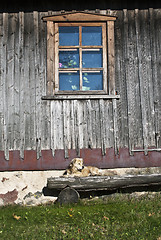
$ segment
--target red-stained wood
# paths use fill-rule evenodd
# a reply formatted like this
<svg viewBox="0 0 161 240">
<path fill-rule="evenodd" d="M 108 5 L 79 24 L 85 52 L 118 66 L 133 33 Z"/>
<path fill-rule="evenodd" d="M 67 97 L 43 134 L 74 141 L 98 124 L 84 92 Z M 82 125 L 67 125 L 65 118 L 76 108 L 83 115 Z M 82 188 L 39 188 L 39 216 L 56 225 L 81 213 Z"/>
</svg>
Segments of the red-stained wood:
<svg viewBox="0 0 161 240">
<path fill-rule="evenodd" d="M 21 170 L 19 171 L 28 170 L 62 170 L 66 169 L 70 162 L 73 158 L 78 157 L 76 148 L 75 150 L 68 150 L 68 159 L 65 159 L 65 154 L 64 150 L 55 150 L 54 158 L 51 150 L 41 150 L 41 156 L 39 160 L 37 160 L 37 155 L 36 150 L 24 150 L 24 158 L 23 161 L 20 157 L 20 151 L 15 150 L 9 152 L 9 161 L 5 161 L 5 156 L 3 151 L 0 151 L 0 171 L 12 171 Z M 129 156 L 129 148 L 119 148 L 119 155 L 116 156 L 113 148 L 106 149 L 106 155 L 102 156 L 102 151 L 100 147 L 96 149 L 80 149 L 80 155 L 84 160 L 85 165 L 95 166 L 101 168 L 106 168 L 110 169 L 117 168 L 127 168 L 134 167 L 138 168 L 151 167 L 161 167 L 161 152 L 149 152 L 147 156 L 144 155 L 144 152 L 136 152 L 133 156 Z"/>
</svg>

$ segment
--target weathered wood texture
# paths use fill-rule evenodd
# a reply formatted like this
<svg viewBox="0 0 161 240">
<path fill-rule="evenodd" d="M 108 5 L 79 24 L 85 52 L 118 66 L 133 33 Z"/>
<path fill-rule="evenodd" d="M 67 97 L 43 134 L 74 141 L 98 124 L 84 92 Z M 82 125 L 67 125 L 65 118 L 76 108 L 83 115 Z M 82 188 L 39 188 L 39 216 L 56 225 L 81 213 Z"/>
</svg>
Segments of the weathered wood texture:
<svg viewBox="0 0 161 240">
<path fill-rule="evenodd" d="M 63 189 L 67 186 L 68 186 L 80 191 L 99 190 L 112 190 L 120 188 L 131 187 L 143 186 L 156 185 L 161 185 L 161 174 L 149 174 L 145 175 L 127 175 L 110 177 L 106 176 L 94 176 L 77 178 L 69 177 L 71 178 L 58 177 L 52 178 L 48 178 L 47 183 L 47 187 L 50 189 L 59 189 L 59 190 Z"/>
<path fill-rule="evenodd" d="M 52 30 L 47 36 L 47 31 L 46 22 L 41 21 L 43 16 L 56 13 L 52 12 L 46 13 L 35 12 L 29 13 L 0 14 L 0 150 L 4 150 L 6 159 L 9 160 L 9 150 L 20 150 L 22 160 L 24 155 L 24 150 L 33 149 L 37 151 L 37 158 L 39 158 L 42 149 L 52 149 L 53 154 L 56 149 L 65 149 L 65 156 L 68 157 L 68 149 L 76 149 L 79 156 L 81 148 L 102 148 L 102 154 L 106 154 L 106 148 L 115 147 L 116 154 L 119 147 L 128 147 L 131 155 L 133 148 L 138 147 L 145 149 L 145 155 L 149 146 L 161 147 L 160 132 L 161 134 L 161 73 L 160 69 L 161 59 L 161 10 L 153 9 L 148 10 L 129 10 L 110 12 L 118 17 L 115 23 L 115 60 L 116 74 L 115 89 L 120 95 L 120 100 L 98 99 L 77 99 L 42 100 L 41 97 L 46 95 L 46 88 L 47 62 L 52 62 L 54 58 L 52 54 L 50 59 L 47 59 L 47 39 L 52 44 L 51 36 L 53 35 Z M 107 11 L 101 11 L 103 14 Z"/>
</svg>

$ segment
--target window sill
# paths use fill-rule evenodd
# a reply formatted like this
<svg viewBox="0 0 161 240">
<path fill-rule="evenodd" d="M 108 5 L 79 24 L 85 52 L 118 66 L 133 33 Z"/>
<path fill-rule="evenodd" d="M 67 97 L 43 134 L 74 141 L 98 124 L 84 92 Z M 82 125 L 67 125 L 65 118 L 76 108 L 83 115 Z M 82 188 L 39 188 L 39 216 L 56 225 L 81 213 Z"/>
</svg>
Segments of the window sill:
<svg viewBox="0 0 161 240">
<path fill-rule="evenodd" d="M 44 96 L 43 95 L 42 100 L 83 100 L 94 99 L 92 100 L 99 99 L 120 99 L 120 95 L 100 95 L 102 94 L 98 95 L 89 95 L 85 94 L 87 95 L 83 94 L 85 95 L 81 94 L 83 95 L 58 95 L 48 96 Z"/>
</svg>

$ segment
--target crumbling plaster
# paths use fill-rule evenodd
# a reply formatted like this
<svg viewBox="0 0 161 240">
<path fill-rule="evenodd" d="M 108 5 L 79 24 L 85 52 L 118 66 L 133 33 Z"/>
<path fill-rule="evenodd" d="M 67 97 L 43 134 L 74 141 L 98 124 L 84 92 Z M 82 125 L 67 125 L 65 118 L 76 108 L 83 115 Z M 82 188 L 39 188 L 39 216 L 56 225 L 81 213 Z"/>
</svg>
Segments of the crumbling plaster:
<svg viewBox="0 0 161 240">
<path fill-rule="evenodd" d="M 0 206 L 3 206 L 8 204 L 31 205 L 35 205 L 44 204 L 48 203 L 53 202 L 57 199 L 57 197 L 47 196 L 44 195 L 44 191 L 43 190 L 47 185 L 47 178 L 53 177 L 57 177 L 62 176 L 62 175 L 64 171 L 13 171 L 11 172 L 0 172 Z M 139 174 L 148 174 L 161 173 L 161 168 L 159 167 L 153 167 L 151 168 L 123 168 L 115 169 L 118 175 L 130 174 L 134 175 Z"/>
<path fill-rule="evenodd" d="M 46 187 L 47 182 L 47 178 L 52 177 L 61 176 L 63 173 L 63 171 L 16 171 L 12 172 L 0 172 L 0 205 L 12 204 L 31 205 L 36 205 L 56 200 L 54 199 L 56 198 L 48 196 L 44 196 L 43 192 L 43 188 Z"/>
</svg>

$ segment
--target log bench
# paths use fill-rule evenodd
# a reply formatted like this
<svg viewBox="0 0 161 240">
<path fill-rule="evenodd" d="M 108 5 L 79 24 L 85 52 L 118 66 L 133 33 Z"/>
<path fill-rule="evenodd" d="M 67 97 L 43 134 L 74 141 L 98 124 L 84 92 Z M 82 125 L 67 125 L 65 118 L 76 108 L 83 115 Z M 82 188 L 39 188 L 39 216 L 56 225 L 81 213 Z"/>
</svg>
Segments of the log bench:
<svg viewBox="0 0 161 240">
<path fill-rule="evenodd" d="M 161 174 L 146 174 L 142 175 L 135 175 L 109 176 L 101 176 L 79 177 L 52 177 L 47 179 L 47 187 L 50 189 L 60 190 L 61 191 L 58 197 L 58 202 L 62 204 L 63 203 L 70 203 L 77 202 L 79 198 L 79 192 L 83 191 L 92 191 L 109 190 L 113 190 L 131 187 L 139 187 L 157 185 L 161 185 Z"/>
</svg>

